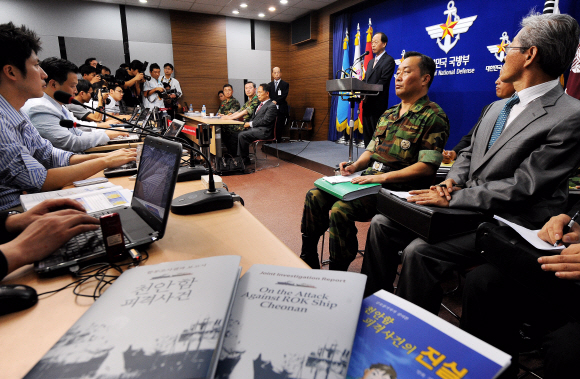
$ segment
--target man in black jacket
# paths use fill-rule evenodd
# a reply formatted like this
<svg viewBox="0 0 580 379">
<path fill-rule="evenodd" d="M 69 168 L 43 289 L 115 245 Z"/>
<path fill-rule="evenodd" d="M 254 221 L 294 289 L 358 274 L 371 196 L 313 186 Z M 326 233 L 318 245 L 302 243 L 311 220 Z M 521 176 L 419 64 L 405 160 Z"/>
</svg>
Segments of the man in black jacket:
<svg viewBox="0 0 580 379">
<path fill-rule="evenodd" d="M 281 72 L 279 67 L 273 67 L 272 74 L 273 81 L 268 84 L 271 102 L 276 105 L 278 109 L 278 119 L 276 129 L 276 137 L 278 141 L 280 141 L 284 125 L 289 113 L 286 99 L 289 93 L 289 83 L 281 79 Z"/>
<path fill-rule="evenodd" d="M 276 122 L 276 118 L 278 111 L 276 106 L 271 100 L 269 94 L 269 84 L 263 83 L 258 88 L 256 93 L 260 102 L 253 116 L 250 121 L 244 124 L 245 130 L 239 133 L 238 138 L 238 156 L 242 157 L 245 165 L 251 164 L 249 157 L 249 146 L 251 142 L 272 137 L 273 132 Z"/>
<path fill-rule="evenodd" d="M 383 90 L 376 96 L 367 96 L 363 101 L 363 135 L 365 147 L 370 143 L 380 117 L 388 107 L 389 86 L 395 69 L 395 63 L 393 58 L 384 51 L 388 41 L 386 34 L 379 32 L 372 37 L 372 50 L 375 57 L 368 64 L 363 81 L 370 84 L 383 84 Z"/>
</svg>

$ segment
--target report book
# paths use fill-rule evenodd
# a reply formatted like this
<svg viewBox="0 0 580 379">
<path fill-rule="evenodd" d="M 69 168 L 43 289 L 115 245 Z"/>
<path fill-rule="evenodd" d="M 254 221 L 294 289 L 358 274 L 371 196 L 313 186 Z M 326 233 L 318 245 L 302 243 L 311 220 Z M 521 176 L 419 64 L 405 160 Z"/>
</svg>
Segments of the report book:
<svg viewBox="0 0 580 379">
<path fill-rule="evenodd" d="M 314 185 L 321 190 L 331 194 L 344 201 L 349 201 L 368 195 L 372 195 L 378 193 L 381 188 L 381 184 L 377 183 L 362 184 L 354 184 L 349 181 L 336 183 L 331 183 L 324 178 L 320 178 L 314 182 Z"/>
<path fill-rule="evenodd" d="M 130 269 L 124 272 L 27 374 L 25 378 L 104 378 L 108 379 L 119 378 L 213 378 L 224 334 L 240 272 L 240 256 L 217 256 L 209 258 L 164 263 Z"/>
<path fill-rule="evenodd" d="M 386 372 L 395 372 L 397 378 L 402 378 L 487 379 L 496 378 L 510 363 L 511 357 L 492 346 L 465 332 L 433 314 L 393 294 L 382 290 L 364 299 L 361 309 L 348 372 L 347 379 L 357 379 L 365 376 L 365 370 L 376 370 Z"/>
<path fill-rule="evenodd" d="M 258 264 L 251 267 L 240 280 L 220 358 L 216 378 L 247 379 L 267 378 L 304 379 L 325 378 L 330 379 L 345 378 L 349 361 L 366 279 L 365 275 L 349 272 L 292 268 Z"/>
</svg>

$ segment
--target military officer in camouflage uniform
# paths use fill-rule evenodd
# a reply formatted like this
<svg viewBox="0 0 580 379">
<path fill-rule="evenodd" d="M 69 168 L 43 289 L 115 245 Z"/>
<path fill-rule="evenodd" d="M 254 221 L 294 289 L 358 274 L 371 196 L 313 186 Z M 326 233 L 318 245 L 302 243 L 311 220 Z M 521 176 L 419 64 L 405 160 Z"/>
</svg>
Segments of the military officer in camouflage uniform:
<svg viewBox="0 0 580 379">
<path fill-rule="evenodd" d="M 252 82 L 247 82 L 245 85 L 245 93 L 249 100 L 236 112 L 230 115 L 226 115 L 219 117 L 223 120 L 241 120 L 245 122 L 250 120 L 259 104 L 260 103 L 256 94 L 256 85 Z M 222 140 L 225 143 L 229 153 L 236 156 L 237 151 L 238 133 L 244 130 L 243 124 L 239 124 L 237 125 L 221 125 L 222 136 Z"/>
<path fill-rule="evenodd" d="M 226 99 L 222 102 L 219 108 L 217 113 L 221 115 L 230 115 L 234 113 L 240 109 L 240 104 L 238 100 L 232 97 L 233 95 L 233 87 L 229 84 L 224 84 L 223 89 L 224 95 Z"/>
<path fill-rule="evenodd" d="M 365 152 L 351 166 L 345 166 L 346 162 L 340 163 L 341 175 L 348 175 L 364 169 L 363 175 L 352 180 L 353 183 L 380 183 L 386 188 L 406 191 L 413 189 L 429 187 L 442 160 L 442 152 L 449 135 L 449 124 L 447 116 L 437 104 L 429 100 L 427 93 L 434 76 L 435 64 L 430 57 L 414 52 L 408 52 L 405 59 L 398 68 L 395 84 L 397 96 L 401 99 L 401 103 L 388 109 L 380 118 L 374 135 Z M 346 271 L 354 258 L 358 249 L 357 232 L 355 221 L 367 221 L 376 214 L 376 195 L 365 196 L 352 201 L 341 201 L 332 195 L 316 188 L 308 192 L 306 196 L 301 226 L 303 240 L 301 258 L 313 268 L 319 268 L 317 247 L 320 236 L 329 228 L 330 269 Z"/>
</svg>

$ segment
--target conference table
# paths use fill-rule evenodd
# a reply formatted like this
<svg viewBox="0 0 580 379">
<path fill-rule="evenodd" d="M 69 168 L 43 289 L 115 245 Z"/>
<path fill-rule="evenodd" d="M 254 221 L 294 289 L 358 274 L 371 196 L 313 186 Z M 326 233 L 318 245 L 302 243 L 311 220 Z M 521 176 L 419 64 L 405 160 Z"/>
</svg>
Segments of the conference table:
<svg viewBox="0 0 580 379">
<path fill-rule="evenodd" d="M 217 118 L 207 118 L 196 116 L 187 116 L 183 114 L 178 114 L 177 116 L 181 117 L 185 124 L 184 129 L 182 134 L 185 135 L 195 143 L 199 145 L 198 135 L 192 134 L 192 129 L 197 128 L 197 125 L 201 123 L 210 124 L 212 131 L 212 136 L 209 151 L 215 158 L 221 158 L 221 125 L 243 125 L 245 122 L 232 120 L 224 120 Z"/>
<path fill-rule="evenodd" d="M 237 201 L 233 208 L 195 215 L 186 216 L 170 214 L 165 235 L 161 240 L 155 242 L 148 248 L 149 258 L 143 265 L 150 265 L 163 262 L 184 260 L 223 255 L 241 255 L 242 274 L 251 266 L 258 263 L 292 267 L 307 268 L 309 267 Z M 22 378 L 93 303 L 91 298 L 76 297 L 72 292 L 72 287 L 54 294 L 42 296 L 37 305 L 27 310 L 0 317 L 0 377 L 4 379 Z M 25 284 L 35 288 L 38 293 L 54 290 L 73 282 L 72 276 L 62 276 L 54 278 L 39 278 L 33 271 L 31 265 L 16 270 L 6 277 L 2 284 Z M 200 181 L 177 183 L 174 197 L 203 188 Z M 110 182 L 132 189 L 135 182 L 124 178 L 111 178 Z M 143 318 L 134 322 L 135 327 L 145 330 L 154 325 L 147 325 L 147 315 L 143 313 Z M 83 287 L 83 293 L 92 294 L 96 282 L 92 281 Z"/>
</svg>

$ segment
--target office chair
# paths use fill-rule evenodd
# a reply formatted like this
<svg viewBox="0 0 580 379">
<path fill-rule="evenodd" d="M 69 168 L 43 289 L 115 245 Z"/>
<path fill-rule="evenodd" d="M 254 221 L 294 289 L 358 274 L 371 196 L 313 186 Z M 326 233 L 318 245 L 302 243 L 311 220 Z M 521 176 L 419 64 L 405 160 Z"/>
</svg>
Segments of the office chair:
<svg viewBox="0 0 580 379">
<path fill-rule="evenodd" d="M 295 130 L 299 131 L 298 132 L 298 138 L 297 142 L 302 142 L 301 135 L 302 131 L 308 131 L 312 130 L 312 123 L 314 108 L 306 108 L 303 118 L 300 120 L 295 120 L 291 121 L 289 131 Z"/>
<path fill-rule="evenodd" d="M 271 167 L 278 167 L 280 164 L 279 154 L 277 142 L 276 137 L 276 123 L 278 122 L 275 122 L 273 130 L 273 136 L 270 138 L 261 140 L 257 140 L 253 142 L 250 144 L 252 148 L 253 152 L 250 152 L 250 155 L 254 155 L 255 159 L 255 171 L 260 171 L 267 167 L 265 167 L 258 169 L 258 161 L 261 160 L 266 161 L 267 159 L 267 153 L 264 151 L 266 158 L 259 159 L 257 155 L 257 147 L 260 142 L 271 142 L 269 143 L 275 142 L 276 146 L 276 150 L 277 164 Z"/>
</svg>

